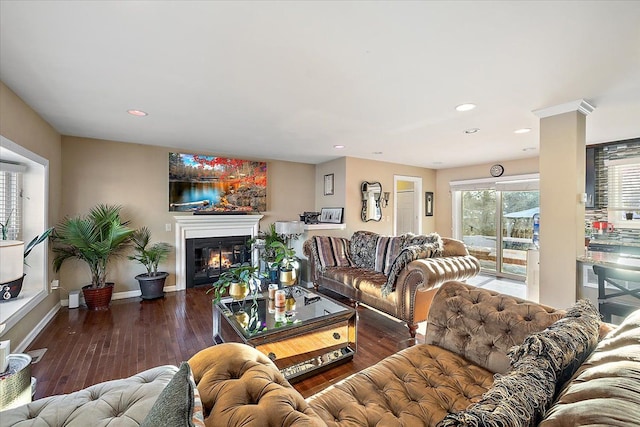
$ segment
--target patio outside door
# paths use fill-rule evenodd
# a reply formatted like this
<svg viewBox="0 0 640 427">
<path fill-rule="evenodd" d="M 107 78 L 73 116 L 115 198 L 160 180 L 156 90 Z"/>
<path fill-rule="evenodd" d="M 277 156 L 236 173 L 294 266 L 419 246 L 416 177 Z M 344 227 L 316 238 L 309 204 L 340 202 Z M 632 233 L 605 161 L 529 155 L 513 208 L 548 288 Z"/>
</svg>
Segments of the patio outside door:
<svg viewBox="0 0 640 427">
<path fill-rule="evenodd" d="M 539 213 L 539 189 L 527 189 L 528 185 L 501 185 L 499 183 L 490 185 L 495 188 L 478 188 L 466 190 L 452 191 L 454 198 L 454 211 L 459 219 L 454 235 L 465 242 L 471 254 L 478 258 L 484 271 L 499 276 L 520 279 L 526 278 L 526 251 L 534 247 L 532 241 L 534 215 Z"/>
</svg>

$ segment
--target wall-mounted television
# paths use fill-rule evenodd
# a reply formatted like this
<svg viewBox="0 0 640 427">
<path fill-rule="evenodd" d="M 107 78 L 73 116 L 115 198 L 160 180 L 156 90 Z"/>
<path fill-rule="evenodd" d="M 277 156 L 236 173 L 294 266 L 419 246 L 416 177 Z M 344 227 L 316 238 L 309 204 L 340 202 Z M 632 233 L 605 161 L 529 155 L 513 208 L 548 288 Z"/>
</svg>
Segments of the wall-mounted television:
<svg viewBox="0 0 640 427">
<path fill-rule="evenodd" d="M 266 162 L 261 162 L 212 156 L 177 153 L 169 153 L 169 211 L 192 212 L 196 214 L 237 213 L 257 212 L 266 210 L 267 170 Z"/>
</svg>

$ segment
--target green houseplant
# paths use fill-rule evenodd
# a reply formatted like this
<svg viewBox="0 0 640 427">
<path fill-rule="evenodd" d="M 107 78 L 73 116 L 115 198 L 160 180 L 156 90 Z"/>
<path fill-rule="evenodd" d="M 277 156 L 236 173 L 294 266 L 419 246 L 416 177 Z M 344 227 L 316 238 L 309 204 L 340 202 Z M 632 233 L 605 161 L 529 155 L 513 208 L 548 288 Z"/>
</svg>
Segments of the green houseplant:
<svg viewBox="0 0 640 427">
<path fill-rule="evenodd" d="M 86 216 L 65 217 L 55 228 L 52 238 L 54 244 L 53 251 L 55 255 L 53 263 L 54 271 L 58 272 L 63 264 L 70 259 L 77 259 L 86 263 L 90 269 L 91 277 L 91 283 L 82 288 L 83 294 L 88 307 L 93 310 L 101 310 L 108 309 L 113 291 L 113 284 L 106 281 L 108 264 L 115 257 L 121 254 L 128 246 L 134 230 L 128 227 L 128 221 L 123 221 L 120 214 L 122 207 L 118 205 L 99 204 L 91 209 Z"/>
<path fill-rule="evenodd" d="M 266 265 L 269 272 L 269 277 L 272 282 L 277 282 L 278 266 L 276 262 L 276 254 L 275 249 L 271 246 L 275 242 L 279 242 L 284 243 L 284 240 L 282 236 L 276 232 L 276 228 L 275 223 L 271 223 L 267 231 L 260 231 L 257 236 L 249 241 L 250 244 L 256 244 L 260 250 L 260 259 L 265 262 Z"/>
<path fill-rule="evenodd" d="M 164 286 L 168 273 L 158 271 L 158 265 L 166 260 L 173 246 L 165 242 L 150 243 L 151 237 L 151 231 L 146 227 L 142 227 L 134 232 L 131 237 L 135 254 L 127 257 L 130 259 L 138 262 L 146 268 L 147 272 L 134 277 L 139 283 L 142 299 L 152 299 L 164 297 Z"/>
<path fill-rule="evenodd" d="M 214 291 L 214 303 L 219 302 L 224 294 L 228 291 L 229 295 L 236 300 L 242 300 L 248 295 L 251 288 L 252 282 L 259 281 L 259 268 L 248 263 L 243 263 L 233 265 L 219 276 L 217 281 L 213 283 L 207 293 Z"/>
<path fill-rule="evenodd" d="M 274 262 L 279 266 L 279 280 L 282 285 L 291 286 L 297 282 L 299 263 L 294 249 L 289 247 L 284 243 L 280 241 L 276 241 L 271 244 L 271 248 L 274 250 L 275 256 Z"/>
</svg>

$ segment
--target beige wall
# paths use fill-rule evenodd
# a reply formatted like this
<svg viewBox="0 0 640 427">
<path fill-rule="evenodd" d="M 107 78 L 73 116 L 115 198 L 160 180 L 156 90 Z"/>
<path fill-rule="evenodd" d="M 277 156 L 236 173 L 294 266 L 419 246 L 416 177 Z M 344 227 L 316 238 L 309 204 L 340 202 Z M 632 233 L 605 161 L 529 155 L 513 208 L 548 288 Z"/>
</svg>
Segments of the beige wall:
<svg viewBox="0 0 640 427">
<path fill-rule="evenodd" d="M 493 163 L 479 165 L 438 170 L 436 175 L 437 179 L 436 191 L 434 196 L 435 202 L 434 209 L 435 227 L 435 231 L 444 236 L 452 236 L 453 231 L 452 216 L 452 201 L 449 186 L 449 182 L 454 181 L 471 179 L 490 178 L 489 170 Z M 525 159 L 499 162 L 505 167 L 504 176 L 519 175 L 539 172 L 539 159 L 536 157 Z"/>
<path fill-rule="evenodd" d="M 393 196 L 394 192 L 394 175 L 410 176 L 422 178 L 422 191 L 435 191 L 436 177 L 436 170 L 398 164 L 348 157 L 346 165 L 346 176 L 345 184 L 346 194 L 345 215 L 347 228 L 344 233 L 346 237 L 359 230 L 366 230 L 387 235 L 393 234 L 394 216 L 393 208 L 394 204 Z M 377 181 L 381 183 L 383 192 L 391 192 L 388 206 L 382 209 L 383 220 L 377 222 L 373 221 L 365 222 L 361 221 L 361 184 L 364 180 L 371 182 Z M 435 231 L 435 218 L 422 216 L 422 229 L 424 234 Z M 421 198 L 424 204 L 424 194 Z"/>
<path fill-rule="evenodd" d="M 84 214 L 93 206 L 99 203 L 116 204 L 122 205 L 124 217 L 131 220 L 132 227 L 146 226 L 150 228 L 153 241 L 164 241 L 174 244 L 174 213 L 168 211 L 168 153 L 172 151 L 184 151 L 155 146 L 65 136 L 62 143 L 64 164 L 63 189 L 63 214 L 68 215 Z M 261 222 L 261 229 L 265 229 L 268 224 L 277 220 L 296 220 L 303 211 L 312 209 L 314 205 L 315 165 L 278 161 L 267 161 L 268 184 L 267 209 Z M 115 292 L 137 291 L 139 287 L 133 276 L 144 271 L 143 267 L 126 259 L 120 259 L 110 265 L 109 279 L 116 282 Z M 61 285 L 68 290 L 79 289 L 88 282 L 88 269 L 84 264 L 71 261 L 69 265 L 64 265 L 60 272 Z M 175 258 L 172 254 L 161 267 L 171 274 L 167 281 L 167 287 L 175 284 Z M 166 231 L 165 224 L 171 224 L 172 231 Z M 214 155 L 217 153 L 200 153 Z"/>
<path fill-rule="evenodd" d="M 61 208 L 61 185 L 62 167 L 61 136 L 47 123 L 2 82 L 0 82 L 0 134 L 6 138 L 48 160 L 49 164 L 49 198 L 48 221 L 52 226 L 59 220 Z M 11 339 L 13 349 L 25 339 L 50 310 L 54 308 L 59 301 L 59 294 L 55 290 L 23 318 L 12 328 L 5 331 L 2 336 L 2 340 Z M 50 267 L 49 278 L 53 277 L 53 272 Z"/>
</svg>

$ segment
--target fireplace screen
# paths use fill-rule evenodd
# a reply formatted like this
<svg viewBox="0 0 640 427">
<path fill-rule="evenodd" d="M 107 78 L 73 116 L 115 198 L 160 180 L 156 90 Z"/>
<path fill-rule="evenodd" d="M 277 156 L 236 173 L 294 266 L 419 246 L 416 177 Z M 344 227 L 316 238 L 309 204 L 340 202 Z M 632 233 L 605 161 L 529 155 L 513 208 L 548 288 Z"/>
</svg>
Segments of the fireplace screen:
<svg viewBox="0 0 640 427">
<path fill-rule="evenodd" d="M 251 252 L 247 242 L 251 236 L 233 236 L 229 237 L 198 238 L 186 240 L 186 288 L 214 283 L 223 272 L 229 269 L 231 265 L 239 263 L 251 262 Z"/>
</svg>

